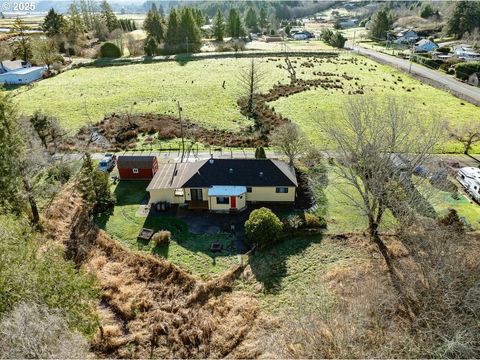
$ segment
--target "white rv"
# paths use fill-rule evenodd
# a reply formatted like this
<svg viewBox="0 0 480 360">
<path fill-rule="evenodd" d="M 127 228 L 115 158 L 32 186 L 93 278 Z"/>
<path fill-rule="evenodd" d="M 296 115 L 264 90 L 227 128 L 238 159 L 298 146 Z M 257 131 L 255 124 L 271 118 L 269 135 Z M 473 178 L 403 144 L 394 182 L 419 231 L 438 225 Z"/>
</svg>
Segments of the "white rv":
<svg viewBox="0 0 480 360">
<path fill-rule="evenodd" d="M 464 167 L 459 170 L 457 174 L 457 179 L 463 186 L 473 199 L 480 202 L 480 169 L 472 167 Z"/>
</svg>

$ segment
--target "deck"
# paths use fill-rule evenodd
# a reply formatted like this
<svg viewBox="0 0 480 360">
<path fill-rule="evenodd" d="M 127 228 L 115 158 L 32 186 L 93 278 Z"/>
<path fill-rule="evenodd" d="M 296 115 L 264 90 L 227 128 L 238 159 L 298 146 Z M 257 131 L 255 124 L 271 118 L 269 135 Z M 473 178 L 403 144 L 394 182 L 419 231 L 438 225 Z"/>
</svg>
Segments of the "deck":
<svg viewBox="0 0 480 360">
<path fill-rule="evenodd" d="M 209 209 L 208 202 L 209 201 L 190 201 L 188 204 L 188 210 L 207 210 Z"/>
</svg>

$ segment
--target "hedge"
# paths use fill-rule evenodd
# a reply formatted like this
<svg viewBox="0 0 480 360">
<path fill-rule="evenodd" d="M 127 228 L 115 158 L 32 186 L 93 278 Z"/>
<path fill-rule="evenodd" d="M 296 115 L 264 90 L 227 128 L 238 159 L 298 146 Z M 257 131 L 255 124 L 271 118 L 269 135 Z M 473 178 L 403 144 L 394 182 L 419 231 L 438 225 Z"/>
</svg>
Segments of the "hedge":
<svg viewBox="0 0 480 360">
<path fill-rule="evenodd" d="M 467 80 L 471 74 L 478 72 L 480 72 L 480 62 L 472 62 L 468 63 L 460 63 L 456 65 L 455 70 L 455 77 L 456 77 L 463 80 Z"/>
</svg>

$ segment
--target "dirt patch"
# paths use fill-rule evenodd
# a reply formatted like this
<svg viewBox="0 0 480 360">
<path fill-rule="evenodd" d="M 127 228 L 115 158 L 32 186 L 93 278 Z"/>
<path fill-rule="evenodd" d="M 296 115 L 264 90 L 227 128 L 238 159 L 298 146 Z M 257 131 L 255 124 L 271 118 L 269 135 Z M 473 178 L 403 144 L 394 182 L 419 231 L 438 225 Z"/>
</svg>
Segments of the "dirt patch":
<svg viewBox="0 0 480 360">
<path fill-rule="evenodd" d="M 232 281 L 244 270 L 239 266 L 233 267 L 220 277 L 209 282 L 202 282 L 169 262 L 152 256 L 130 251 L 113 240 L 104 232 L 99 230 L 92 224 L 80 198 L 72 189 L 67 189 L 46 214 L 46 229 L 55 240 L 64 243 L 67 256 L 96 277 L 102 290 L 101 302 L 98 306 L 101 326 L 92 340 L 92 349 L 100 357 L 140 358 L 152 357 L 169 358 L 215 358 L 228 356 L 239 345 L 254 326 L 259 312 L 258 302 L 246 293 L 231 290 Z"/>
</svg>

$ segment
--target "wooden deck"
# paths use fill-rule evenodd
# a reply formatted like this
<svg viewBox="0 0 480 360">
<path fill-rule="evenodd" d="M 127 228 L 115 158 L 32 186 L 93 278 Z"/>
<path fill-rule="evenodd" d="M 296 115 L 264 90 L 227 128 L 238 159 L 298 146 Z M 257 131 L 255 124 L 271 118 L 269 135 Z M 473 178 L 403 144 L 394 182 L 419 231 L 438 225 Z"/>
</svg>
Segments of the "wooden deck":
<svg viewBox="0 0 480 360">
<path fill-rule="evenodd" d="M 191 210 L 207 210 L 209 209 L 208 205 L 208 201 L 190 201 L 188 204 L 188 209 Z"/>
</svg>

